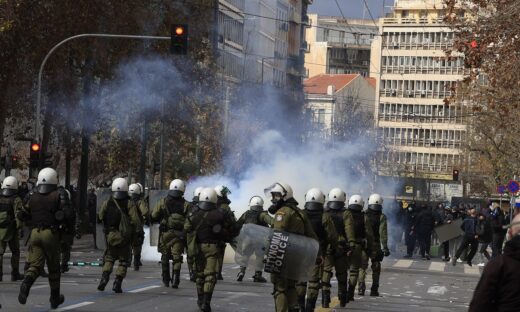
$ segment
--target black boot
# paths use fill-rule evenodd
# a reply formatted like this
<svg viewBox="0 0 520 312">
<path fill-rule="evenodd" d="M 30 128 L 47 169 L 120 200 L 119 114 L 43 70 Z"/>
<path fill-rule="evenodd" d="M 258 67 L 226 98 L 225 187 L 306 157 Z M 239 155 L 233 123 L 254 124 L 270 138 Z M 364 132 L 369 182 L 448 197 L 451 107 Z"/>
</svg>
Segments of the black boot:
<svg viewBox="0 0 520 312">
<path fill-rule="evenodd" d="M 223 276 L 222 273 L 218 273 L 217 278 L 217 280 L 223 280 Z"/>
<path fill-rule="evenodd" d="M 180 272 L 181 271 L 177 270 L 173 272 L 173 277 L 172 288 L 178 288 L 180 281 Z"/>
<path fill-rule="evenodd" d="M 169 270 L 163 270 L 162 274 L 162 278 L 163 284 L 165 287 L 169 287 L 171 279 Z"/>
<path fill-rule="evenodd" d="M 262 271 L 256 271 L 254 276 L 253 277 L 254 282 L 265 283 L 268 281 L 262 276 Z"/>
<path fill-rule="evenodd" d="M 24 276 L 17 271 L 13 271 L 11 274 L 11 281 L 16 281 L 25 279 L 24 278 Z"/>
<path fill-rule="evenodd" d="M 306 302 L 305 311 L 306 312 L 314 312 L 315 307 L 317 298 L 308 298 Z"/>
<path fill-rule="evenodd" d="M 114 281 L 113 288 L 112 290 L 116 293 L 121 293 L 123 292 L 122 287 L 122 282 L 123 278 L 117 275 Z"/>
<path fill-rule="evenodd" d="M 51 289 L 51 294 L 50 299 L 51 309 L 57 309 L 59 305 L 63 303 L 65 298 L 64 299 L 64 295 L 60 294 L 60 288 L 54 288 L 56 289 Z"/>
<path fill-rule="evenodd" d="M 4 272 L 0 271 L 0 282 L 2 282 L 3 278 L 3 273 Z"/>
<path fill-rule="evenodd" d="M 139 262 L 140 262 L 137 256 L 135 256 L 134 259 L 133 263 L 134 269 L 134 271 L 139 271 Z"/>
<path fill-rule="evenodd" d="M 30 289 L 34 282 L 34 280 L 32 277 L 28 276 L 26 276 L 23 281 L 20 287 L 20 291 L 18 296 L 18 300 L 20 304 L 25 304 L 29 295 Z"/>
<path fill-rule="evenodd" d="M 303 296 L 298 296 L 298 304 L 300 312 L 304 312 L 306 311 L 305 308 L 306 301 L 305 300 L 305 295 Z"/>
<path fill-rule="evenodd" d="M 246 267 L 240 267 L 240 270 L 238 274 L 237 275 L 237 281 L 242 282 L 245 275 L 246 269 Z"/>
<path fill-rule="evenodd" d="M 60 269 L 61 273 L 65 273 L 69 271 L 69 268 L 67 263 L 63 263 L 65 264 L 62 264 Z"/>
<path fill-rule="evenodd" d="M 373 284 L 371 288 L 370 296 L 378 297 L 379 295 L 378 289 L 379 285 L 377 284 Z"/>
<path fill-rule="evenodd" d="M 358 295 L 363 296 L 365 295 L 366 288 L 366 284 L 364 282 L 360 282 L 358 286 Z"/>
<path fill-rule="evenodd" d="M 338 294 L 338 298 L 340 302 L 340 307 L 345 307 L 348 302 L 347 297 L 347 293 L 345 292 L 339 292 Z"/>
<path fill-rule="evenodd" d="M 195 271 L 194 273 L 193 271 L 189 273 L 190 277 L 190 281 L 192 282 L 195 282 L 196 280 L 196 276 Z"/>
<path fill-rule="evenodd" d="M 350 285 L 349 283 L 347 293 L 347 301 L 354 301 L 354 295 L 355 289 L 355 285 Z"/>
<path fill-rule="evenodd" d="M 102 277 L 100 281 L 97 289 L 100 291 L 104 291 L 107 284 L 108 284 L 110 276 L 110 272 L 103 272 L 102 275 Z"/>
<path fill-rule="evenodd" d="M 331 301 L 330 296 L 330 290 L 322 290 L 322 307 L 325 308 L 329 308 L 330 302 Z"/>
<path fill-rule="evenodd" d="M 41 270 L 40 276 L 44 278 L 48 278 L 49 275 L 48 274 L 43 267 Z"/>
<path fill-rule="evenodd" d="M 211 312 L 211 305 L 210 307 L 212 295 L 211 293 L 204 293 L 203 296 L 203 301 L 201 310 L 204 312 Z"/>
</svg>

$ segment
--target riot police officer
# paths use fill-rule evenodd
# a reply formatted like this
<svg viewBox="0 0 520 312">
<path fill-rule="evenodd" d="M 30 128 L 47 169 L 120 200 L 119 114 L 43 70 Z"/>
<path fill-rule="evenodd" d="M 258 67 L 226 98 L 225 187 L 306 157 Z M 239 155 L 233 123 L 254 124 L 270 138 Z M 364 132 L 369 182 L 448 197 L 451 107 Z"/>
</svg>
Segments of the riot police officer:
<svg viewBox="0 0 520 312">
<path fill-rule="evenodd" d="M 225 211 L 229 214 L 231 218 L 232 218 L 237 222 L 234 214 L 230 207 L 231 202 L 228 198 L 228 196 L 231 192 L 228 187 L 223 185 L 219 185 L 214 188 L 216 192 L 218 200 L 217 202 L 217 206 Z M 219 247 L 220 252 L 219 261 L 219 270 L 217 278 L 219 280 L 223 280 L 222 272 L 224 256 L 225 255 L 226 243 L 222 242 Z"/>
<path fill-rule="evenodd" d="M 340 303 L 340 307 L 345 307 L 347 300 L 347 291 L 349 260 L 349 247 L 344 220 L 346 193 L 339 188 L 333 188 L 328 195 L 328 200 L 327 204 L 328 212 L 331 216 L 338 236 L 338 240 L 335 246 L 331 245 L 327 249 L 325 257 L 322 278 L 322 306 L 328 309 L 331 299 L 331 280 L 334 268 L 338 282 L 338 296 Z"/>
<path fill-rule="evenodd" d="M 23 279 L 23 277 L 19 272 L 20 247 L 19 242 L 20 231 L 22 227 L 22 222 L 17 217 L 18 212 L 22 209 L 22 202 L 18 194 L 18 182 L 16 178 L 12 176 L 8 176 L 3 181 L 1 186 L 0 203 L 0 281 L 2 281 L 3 267 L 3 256 L 8 244 L 12 254 L 11 259 L 11 281 L 15 281 Z"/>
<path fill-rule="evenodd" d="M 62 224 L 61 241 L 60 247 L 61 257 L 61 274 L 69 271 L 68 265 L 71 255 L 72 246 L 74 242 L 74 237 L 81 238 L 80 229 L 80 217 L 77 208 L 72 200 L 72 196 L 70 191 L 60 186 L 67 194 L 68 198 L 71 199 L 70 204 L 71 209 L 74 213 L 72 214 L 71 218 Z"/>
<path fill-rule="evenodd" d="M 216 282 L 216 274 L 218 273 L 220 252 L 219 245 L 223 242 L 230 242 L 238 233 L 236 222 L 231 215 L 217 205 L 217 195 L 214 189 L 210 188 L 206 188 L 201 191 L 197 207 L 186 220 L 185 228 L 188 232 L 192 232 L 194 236 L 193 242 L 196 246 L 192 246 L 196 255 L 196 275 L 197 273 L 196 285 L 198 298 L 197 302 L 200 309 L 205 312 L 211 311 L 211 302 L 212 296 Z"/>
<path fill-rule="evenodd" d="M 112 193 L 110 198 L 103 203 L 98 213 L 98 223 L 103 224 L 107 246 L 104 255 L 104 263 L 102 271 L 102 277 L 97 289 L 103 291 L 108 283 L 115 261 L 119 261 L 112 290 L 116 293 L 122 293 L 122 281 L 126 276 L 128 267 L 131 261 L 131 244 L 134 238 L 135 232 L 135 226 L 139 224 L 138 215 L 138 208 L 133 201 L 129 199 L 128 192 L 128 185 L 126 179 L 122 178 L 116 178 L 113 182 L 111 187 Z"/>
<path fill-rule="evenodd" d="M 298 297 L 298 302 L 300 307 L 300 311 L 310 312 L 314 311 L 319 291 L 321 276 L 320 277 L 323 267 L 323 258 L 326 251 L 330 246 L 336 246 L 338 237 L 331 215 L 324 211 L 325 196 L 322 191 L 316 188 L 312 188 L 306 193 L 305 198 L 304 214 L 307 216 L 318 239 L 320 246 L 317 261 L 312 270 L 311 276 L 308 282 L 300 282 L 296 285 Z M 305 301 L 306 293 L 308 299 Z"/>
<path fill-rule="evenodd" d="M 44 168 L 38 173 L 37 191 L 32 194 L 28 202 L 27 207 L 21 210 L 19 214 L 20 219 L 25 220 L 31 220 L 32 229 L 30 239 L 30 246 L 27 257 L 30 265 L 26 273 L 19 292 L 18 299 L 21 304 L 25 304 L 31 287 L 40 274 L 44 262 L 46 262 L 49 271 L 48 278 L 51 291 L 50 302 L 51 308 L 55 309 L 64 302 L 64 297 L 60 292 L 60 233 L 62 224 L 72 218 L 73 212 L 70 207 L 70 200 L 64 189 L 58 189 L 58 179 L 56 171 L 51 168 Z"/>
<path fill-rule="evenodd" d="M 271 197 L 272 206 L 268 209 L 269 213 L 274 214 L 273 229 L 302 235 L 318 240 L 318 238 L 314 231 L 310 222 L 307 217 L 298 207 L 298 203 L 293 197 L 293 192 L 291 187 L 285 183 L 277 182 L 264 190 L 266 197 Z M 292 312 L 299 311 L 299 307 L 297 298 L 296 285 L 297 281 L 282 276 L 276 273 L 271 273 L 271 279 L 274 289 L 273 293 L 275 304 L 275 309 L 277 312 L 288 311 Z"/>
<path fill-rule="evenodd" d="M 195 255 L 192 255 L 190 251 L 192 251 L 188 248 L 188 244 L 186 242 L 186 247 L 187 263 L 189 271 L 190 281 L 195 282 L 196 282 L 195 263 Z M 188 215 L 190 215 L 193 211 L 197 209 L 197 205 L 199 201 L 199 197 L 200 193 L 204 188 L 205 187 L 197 187 L 193 193 L 193 195 L 192 200 L 189 207 L 189 211 Z M 193 240 L 192 233 L 186 233 L 186 238 L 187 242 L 191 240 Z"/>
<path fill-rule="evenodd" d="M 160 223 L 160 229 L 159 250 L 161 253 L 162 275 L 163 283 L 165 287 L 169 287 L 170 279 L 172 282 L 172 288 L 178 288 L 180 281 L 180 273 L 182 261 L 182 255 L 184 251 L 186 238 L 184 230 L 184 224 L 189 211 L 190 204 L 183 198 L 186 186 L 185 182 L 179 179 L 174 179 L 170 184 L 168 194 L 165 198 L 159 201 L 152 211 L 152 221 Z M 172 267 L 172 279 L 170 277 L 170 271 L 169 260 L 171 256 L 173 262 Z"/>
<path fill-rule="evenodd" d="M 352 251 L 350 259 L 350 275 L 347 296 L 347 301 L 354 301 L 354 294 L 358 279 L 359 271 L 361 265 L 363 252 L 365 252 L 371 257 L 376 257 L 373 253 L 374 249 L 374 237 L 372 229 L 368 219 L 363 211 L 364 201 L 360 195 L 354 195 L 349 198 L 348 208 L 345 212 L 345 229 L 349 242 L 349 246 Z"/>
<path fill-rule="evenodd" d="M 249 210 L 244 213 L 237 221 L 238 227 L 241 228 L 245 224 L 255 224 L 261 226 L 267 227 L 272 225 L 273 219 L 267 212 L 263 210 L 264 200 L 259 196 L 253 196 L 249 202 Z M 256 250 L 255 251 L 256 258 L 255 269 L 255 274 L 253 277 L 253 282 L 260 282 L 264 283 L 268 281 L 262 276 L 263 255 Z M 242 281 L 246 271 L 246 266 L 241 266 L 239 272 L 237 276 L 237 281 Z"/>
<path fill-rule="evenodd" d="M 372 284 L 370 294 L 370 296 L 379 296 L 378 290 L 381 271 L 381 262 L 384 256 L 389 256 L 390 252 L 388 248 L 387 217 L 382 211 L 383 198 L 378 194 L 373 194 L 369 196 L 368 204 L 368 208 L 366 212 L 373 234 L 374 234 L 375 258 L 370 258 L 372 273 Z M 362 263 L 360 271 L 358 290 L 360 295 L 364 295 L 366 288 L 365 282 L 366 272 L 368 265 L 369 255 L 365 252 L 363 252 Z"/>
<path fill-rule="evenodd" d="M 135 205 L 138 209 L 137 210 L 138 222 L 135 226 L 136 231 L 132 245 L 134 271 L 138 271 L 140 266 L 142 266 L 141 257 L 142 246 L 144 242 L 145 235 L 144 230 L 144 225 L 149 223 L 149 211 L 147 203 L 143 198 L 142 188 L 138 183 L 129 185 L 129 193 L 130 199 Z"/>
</svg>

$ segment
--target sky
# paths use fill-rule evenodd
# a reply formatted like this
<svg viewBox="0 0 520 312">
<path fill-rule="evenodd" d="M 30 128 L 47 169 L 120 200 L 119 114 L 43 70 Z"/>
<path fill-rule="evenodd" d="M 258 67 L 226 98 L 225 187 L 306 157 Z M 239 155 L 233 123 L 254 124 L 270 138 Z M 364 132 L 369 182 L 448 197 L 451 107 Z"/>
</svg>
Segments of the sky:
<svg viewBox="0 0 520 312">
<path fill-rule="evenodd" d="M 333 16 L 341 17 L 341 14 L 336 3 L 337 2 L 341 8 L 341 10 L 346 18 L 363 18 L 370 19 L 370 15 L 367 10 L 364 10 L 365 7 L 364 0 L 314 0 L 312 5 L 309 6 L 308 11 L 310 13 L 316 13 L 320 15 Z M 374 19 L 376 19 L 382 16 L 383 2 L 385 7 L 385 12 L 388 12 L 393 4 L 393 0 L 365 0 Z"/>
</svg>

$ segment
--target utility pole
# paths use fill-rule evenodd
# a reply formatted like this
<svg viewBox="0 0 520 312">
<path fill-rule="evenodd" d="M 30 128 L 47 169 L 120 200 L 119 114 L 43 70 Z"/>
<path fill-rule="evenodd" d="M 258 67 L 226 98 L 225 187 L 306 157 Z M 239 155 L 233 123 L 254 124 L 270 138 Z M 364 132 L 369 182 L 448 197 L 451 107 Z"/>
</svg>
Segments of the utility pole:
<svg viewBox="0 0 520 312">
<path fill-rule="evenodd" d="M 146 185 L 146 158 L 147 136 L 147 128 L 148 124 L 147 120 L 147 116 L 144 116 L 143 127 L 142 125 L 141 134 L 141 149 L 140 153 L 139 172 L 139 184 L 140 182 L 142 186 Z"/>
<path fill-rule="evenodd" d="M 65 156 L 65 186 L 68 187 L 70 186 L 71 164 L 71 134 L 70 129 L 67 129 L 65 136 L 66 155 Z"/>
<path fill-rule="evenodd" d="M 161 106 L 162 113 L 161 114 L 161 125 L 160 146 L 160 178 L 159 189 L 163 190 L 164 182 L 164 131 L 165 133 L 164 116 L 165 112 L 164 101 Z"/>
</svg>

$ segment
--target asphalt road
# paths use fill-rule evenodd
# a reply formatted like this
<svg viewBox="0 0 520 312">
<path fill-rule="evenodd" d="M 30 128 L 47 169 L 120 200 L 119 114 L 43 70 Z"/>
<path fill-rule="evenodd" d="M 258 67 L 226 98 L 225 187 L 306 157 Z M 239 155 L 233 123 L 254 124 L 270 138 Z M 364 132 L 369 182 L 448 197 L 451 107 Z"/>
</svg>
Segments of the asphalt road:
<svg viewBox="0 0 520 312">
<path fill-rule="evenodd" d="M 466 311 L 480 274 L 479 268 L 460 264 L 454 267 L 439 260 L 425 261 L 419 259 L 405 260 L 389 258 L 384 260 L 380 292 L 382 297 L 356 296 L 355 301 L 348 304 L 346 309 L 335 308 L 329 309 L 316 309 L 316 311 L 449 311 Z M 62 291 L 66 299 L 60 310 L 93 311 L 197 311 L 195 285 L 188 280 L 188 273 L 184 264 L 179 289 L 166 288 L 161 285 L 160 266 L 156 261 L 146 261 L 140 271 L 135 272 L 130 268 L 123 284 L 124 294 L 115 294 L 111 291 L 112 279 L 104 293 L 96 290 L 101 274 L 101 268 L 92 266 L 73 266 L 69 272 L 62 275 Z M 274 311 L 271 283 L 262 284 L 253 283 L 251 278 L 254 272 L 249 269 L 243 282 L 236 282 L 235 278 L 238 271 L 238 265 L 230 263 L 225 265 L 224 274 L 224 281 L 218 281 L 212 303 L 213 311 Z M 4 281 L 0 283 L 0 302 L 3 311 L 47 311 L 49 307 L 49 287 L 46 279 L 39 278 L 31 290 L 27 304 L 23 306 L 16 301 L 20 282 L 10 282 L 9 269 L 9 254 L 4 259 Z M 88 243 L 74 247 L 73 260 L 92 261 L 101 257 L 101 251 L 92 251 Z M 337 289 L 334 284 L 333 296 L 335 298 Z M 336 297 L 332 303 L 339 303 Z M 370 274 L 367 279 L 369 289 Z"/>
</svg>

